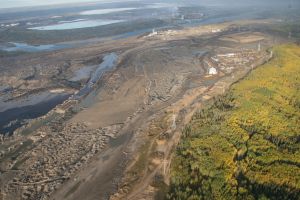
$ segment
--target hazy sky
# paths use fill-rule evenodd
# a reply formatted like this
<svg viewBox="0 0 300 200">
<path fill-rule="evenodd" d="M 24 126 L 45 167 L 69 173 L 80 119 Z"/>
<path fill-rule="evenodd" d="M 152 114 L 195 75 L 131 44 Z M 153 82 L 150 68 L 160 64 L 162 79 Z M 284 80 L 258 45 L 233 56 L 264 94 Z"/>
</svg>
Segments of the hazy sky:
<svg viewBox="0 0 300 200">
<path fill-rule="evenodd" d="M 58 4 L 73 3 L 77 3 L 96 2 L 112 2 L 127 1 L 125 0 L 0 0 L 1 1 L 0 6 L 0 8 L 12 8 L 17 7 L 34 6 L 53 5 Z"/>
<path fill-rule="evenodd" d="M 11 8 L 33 6 L 42 6 L 59 4 L 74 3 L 78 3 L 99 2 L 118 2 L 135 1 L 154 2 L 152 1 L 159 2 L 177 2 L 186 3 L 190 2 L 202 4 L 219 4 L 223 5 L 232 6 L 234 7 L 236 4 L 245 5 L 249 5 L 258 3 L 260 4 L 264 4 L 271 5 L 280 3 L 287 4 L 292 2 L 294 3 L 298 2 L 299 4 L 299 0 L 0 0 L 1 1 L 0 5 L 0 9 L 3 8 Z"/>
</svg>

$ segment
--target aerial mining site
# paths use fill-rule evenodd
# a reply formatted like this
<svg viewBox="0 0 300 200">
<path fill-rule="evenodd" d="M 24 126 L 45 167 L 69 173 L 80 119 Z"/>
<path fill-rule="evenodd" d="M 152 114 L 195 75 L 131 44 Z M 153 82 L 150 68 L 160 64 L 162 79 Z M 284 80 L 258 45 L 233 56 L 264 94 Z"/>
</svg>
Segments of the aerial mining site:
<svg viewBox="0 0 300 200">
<path fill-rule="evenodd" d="M 272 58 L 272 52 L 267 50 L 274 42 L 274 35 L 259 31 L 260 25 L 269 21 L 242 21 L 238 22 L 189 28 L 182 30 L 170 30 L 155 32 L 140 36 L 97 44 L 87 47 L 48 53 L 40 53 L 39 57 L 27 55 L 23 55 L 13 62 L 3 58 L 2 62 L 9 63 L 7 72 L 1 76 L 1 83 L 7 83 L 7 79 L 14 90 L 2 98 L 13 98 L 16 102 L 24 96 L 33 96 L 42 95 L 45 91 L 50 92 L 47 97 L 51 94 L 66 96 L 65 100 L 46 114 L 17 129 L 11 137 L 1 137 L 1 183 L 1 194 L 7 199 L 88 199 L 93 199 L 100 196 L 107 197 L 114 193 L 113 199 L 142 199 L 156 190 L 149 185 L 157 175 L 168 174 L 172 150 L 180 138 L 180 130 L 189 120 L 195 111 L 216 95 L 224 93 L 229 87 L 256 67 Z M 84 70 L 97 72 L 96 66 L 101 70 L 90 77 L 101 78 L 91 82 L 87 79 L 91 76 L 85 76 Z M 283 39 L 276 37 L 278 44 Z M 23 67 L 18 71 L 21 62 Z"/>
<path fill-rule="evenodd" d="M 196 113 L 220 96 L 225 95 L 231 87 L 260 66 L 270 62 L 277 55 L 272 46 L 296 42 L 293 34 L 279 31 L 276 27 L 280 27 L 283 22 L 276 19 L 237 19 L 222 22 L 180 27 L 166 27 L 158 29 L 152 28 L 144 32 L 117 38 L 107 38 L 103 40 L 93 40 L 85 45 L 48 51 L 6 53 L 0 52 L 0 114 L 0 200 L 35 200 L 39 199 L 64 200 L 86 200 L 103 199 L 120 200 L 163 199 L 162 189 L 171 184 L 172 162 L 183 131 Z"/>
</svg>

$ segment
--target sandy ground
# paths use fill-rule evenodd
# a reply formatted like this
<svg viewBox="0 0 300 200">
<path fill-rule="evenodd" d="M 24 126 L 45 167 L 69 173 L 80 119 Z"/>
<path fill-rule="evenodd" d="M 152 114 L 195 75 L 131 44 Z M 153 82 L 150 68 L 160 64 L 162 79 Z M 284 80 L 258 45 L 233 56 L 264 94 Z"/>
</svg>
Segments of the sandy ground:
<svg viewBox="0 0 300 200">
<path fill-rule="evenodd" d="M 72 120 L 72 122 L 79 122 L 84 121 L 92 127 L 96 128 L 108 126 L 113 124 L 122 123 L 126 120 L 128 116 L 132 115 L 136 110 L 136 108 L 140 107 L 143 103 L 143 99 L 145 95 L 145 82 L 139 77 L 128 80 L 124 83 L 120 87 L 115 93 L 111 95 L 104 92 L 100 92 L 97 97 L 100 100 L 90 107 L 84 110 L 75 116 Z"/>
</svg>

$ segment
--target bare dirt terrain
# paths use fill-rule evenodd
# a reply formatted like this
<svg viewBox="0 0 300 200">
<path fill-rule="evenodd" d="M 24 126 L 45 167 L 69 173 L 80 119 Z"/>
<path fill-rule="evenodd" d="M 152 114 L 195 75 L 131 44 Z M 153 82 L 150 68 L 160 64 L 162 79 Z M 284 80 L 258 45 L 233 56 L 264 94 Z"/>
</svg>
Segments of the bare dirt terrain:
<svg viewBox="0 0 300 200">
<path fill-rule="evenodd" d="M 69 80 L 77 70 L 85 66 L 99 64 L 105 54 L 115 52 L 119 57 L 115 68 L 106 73 L 94 88 L 93 92 L 77 100 L 66 102 L 44 117 L 28 125 L 26 129 L 18 130 L 14 136 L 2 140 L 0 161 L 1 161 L 0 197 L 6 199 L 153 199 L 163 184 L 168 184 L 168 173 L 172 152 L 180 138 L 180 131 L 190 119 L 193 113 L 213 97 L 222 94 L 233 83 L 246 75 L 252 69 L 271 58 L 273 53 L 266 51 L 273 43 L 273 36 L 263 32 L 251 31 L 250 26 L 268 22 L 248 21 L 190 28 L 182 30 L 165 31 L 149 36 L 144 36 L 106 42 L 83 48 L 65 50 L 49 53 L 42 53 L 37 56 L 23 55 L 11 63 L 7 57 L 2 61 L 8 68 L 6 76 L 17 77 L 12 86 L 34 80 L 40 83 L 22 90 L 16 86 L 11 95 L 16 96 L 43 89 L 55 88 L 74 89 Z M 33 78 L 23 80 L 14 73 L 22 61 L 25 70 L 30 70 L 34 66 L 40 66 L 34 73 Z M 88 80 L 84 79 L 76 82 L 79 88 Z M 57 66 L 58 71 L 51 72 L 52 66 Z M 0 81 L 6 81 L 1 76 Z M 245 30 L 241 30 L 241 25 Z"/>
</svg>

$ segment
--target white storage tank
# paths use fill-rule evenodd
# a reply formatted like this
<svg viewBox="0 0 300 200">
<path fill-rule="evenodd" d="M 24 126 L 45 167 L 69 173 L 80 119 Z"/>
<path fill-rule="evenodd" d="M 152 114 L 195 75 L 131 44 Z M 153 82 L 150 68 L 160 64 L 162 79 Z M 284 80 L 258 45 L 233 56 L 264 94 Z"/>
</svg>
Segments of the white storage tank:
<svg viewBox="0 0 300 200">
<path fill-rule="evenodd" d="M 211 75 L 216 75 L 217 73 L 217 69 L 213 67 L 210 67 L 208 71 L 208 74 Z"/>
</svg>

